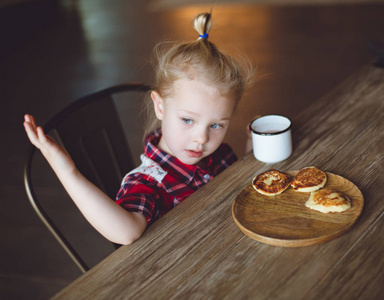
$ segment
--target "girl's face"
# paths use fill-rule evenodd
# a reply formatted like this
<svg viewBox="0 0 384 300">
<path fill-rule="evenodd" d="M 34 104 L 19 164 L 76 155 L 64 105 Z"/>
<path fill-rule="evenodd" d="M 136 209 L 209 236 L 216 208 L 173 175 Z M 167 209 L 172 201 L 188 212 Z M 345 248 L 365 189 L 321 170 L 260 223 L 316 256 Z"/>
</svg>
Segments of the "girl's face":
<svg viewBox="0 0 384 300">
<path fill-rule="evenodd" d="M 162 137 L 159 143 L 158 147 L 164 151 L 174 156 L 184 163 L 189 165 L 196 164 L 205 157 L 211 154 L 219 147 L 222 142 L 228 127 L 233 112 L 235 107 L 235 100 L 229 97 L 221 96 L 217 88 L 208 85 L 198 80 L 179 79 L 173 84 L 173 95 L 165 100 L 161 98 L 157 92 L 152 92 L 152 97 L 154 104 L 156 115 L 162 122 Z"/>
</svg>

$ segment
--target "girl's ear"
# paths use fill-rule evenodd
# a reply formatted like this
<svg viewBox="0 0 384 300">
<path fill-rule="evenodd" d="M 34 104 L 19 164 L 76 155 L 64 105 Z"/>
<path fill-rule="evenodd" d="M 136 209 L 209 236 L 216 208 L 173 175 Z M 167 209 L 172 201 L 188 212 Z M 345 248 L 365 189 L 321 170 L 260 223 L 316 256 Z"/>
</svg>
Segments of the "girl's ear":
<svg viewBox="0 0 384 300">
<path fill-rule="evenodd" d="M 154 104 L 155 113 L 157 118 L 160 120 L 162 120 L 164 113 L 164 102 L 158 92 L 154 91 L 151 92 L 151 97 Z"/>
</svg>

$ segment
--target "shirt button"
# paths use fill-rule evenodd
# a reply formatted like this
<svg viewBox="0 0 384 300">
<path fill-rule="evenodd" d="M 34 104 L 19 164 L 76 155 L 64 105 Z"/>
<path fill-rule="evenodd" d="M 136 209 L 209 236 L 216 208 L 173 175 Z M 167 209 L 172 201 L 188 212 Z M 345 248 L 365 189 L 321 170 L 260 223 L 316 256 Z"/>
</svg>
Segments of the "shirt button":
<svg viewBox="0 0 384 300">
<path fill-rule="evenodd" d="M 207 181 L 210 177 L 210 175 L 209 174 L 205 174 L 204 177 Z"/>
</svg>

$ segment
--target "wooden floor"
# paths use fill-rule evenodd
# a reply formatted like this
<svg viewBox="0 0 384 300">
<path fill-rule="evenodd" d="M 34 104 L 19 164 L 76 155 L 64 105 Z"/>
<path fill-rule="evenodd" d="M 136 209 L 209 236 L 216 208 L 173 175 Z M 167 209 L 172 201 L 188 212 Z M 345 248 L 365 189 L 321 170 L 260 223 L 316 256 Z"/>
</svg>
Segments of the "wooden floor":
<svg viewBox="0 0 384 300">
<path fill-rule="evenodd" d="M 0 197 L 2 204 L 0 215 L 1 246 L 0 251 L 0 299 L 47 299 L 81 274 L 37 218 L 29 204 L 23 186 L 22 176 L 24 155 L 28 143 L 22 127 L 23 113 L 33 113 L 42 124 L 59 110 L 78 97 L 90 92 L 118 83 L 130 81 L 141 81 L 151 83 L 151 68 L 149 62 L 153 45 L 164 40 L 194 39 L 197 35 L 190 26 L 195 13 L 211 9 L 206 6 L 187 6 L 157 10 L 149 10 L 147 4 L 151 1 L 122 1 L 81 0 L 59 2 L 57 7 L 43 7 L 35 10 L 36 18 L 31 17 L 31 11 L 21 7 L 12 11 L 13 17 L 7 21 L 20 25 L 2 28 L 0 32 L 4 37 L 1 42 L 0 73 L 1 182 Z M 384 4 L 309 6 L 300 6 L 216 4 L 214 8 L 214 26 L 210 35 L 211 40 L 228 52 L 237 49 L 249 56 L 258 68 L 258 81 L 239 105 L 227 138 L 238 154 L 242 156 L 245 139 L 245 127 L 253 115 L 271 113 L 293 116 L 331 89 L 362 65 L 375 59 L 368 49 L 370 41 L 384 42 Z M 83 252 L 90 252 L 91 266 L 114 250 L 89 228 L 77 214 L 68 213 L 60 218 L 70 224 L 75 232 L 75 240 L 86 241 L 86 245 L 79 246 Z M 53 178 L 49 178 L 40 188 L 51 201 L 47 204 L 52 211 L 63 211 L 61 199 L 66 197 L 60 188 L 50 188 Z"/>
</svg>

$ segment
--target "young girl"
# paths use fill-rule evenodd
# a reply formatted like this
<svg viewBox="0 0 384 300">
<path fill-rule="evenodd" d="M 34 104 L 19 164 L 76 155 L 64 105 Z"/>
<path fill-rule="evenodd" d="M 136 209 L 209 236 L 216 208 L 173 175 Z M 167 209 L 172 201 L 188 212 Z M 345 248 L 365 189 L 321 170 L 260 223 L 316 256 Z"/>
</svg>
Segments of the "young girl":
<svg viewBox="0 0 384 300">
<path fill-rule="evenodd" d="M 70 156 L 49 137 L 45 135 L 42 128 L 37 126 L 33 117 L 29 115 L 25 116 L 24 126 L 30 140 L 42 153 L 53 169 L 68 193 L 88 221 L 106 238 L 115 243 L 128 245 L 141 236 L 148 224 L 152 223 L 237 160 L 236 156 L 228 145 L 222 143 L 234 110 L 251 78 L 248 65 L 244 65 L 217 49 L 215 45 L 208 41 L 208 35 L 211 25 L 211 15 L 206 12 L 195 17 L 194 26 L 200 37 L 195 41 L 187 43 L 173 44 L 168 47 L 157 47 L 158 63 L 156 70 L 155 87 L 151 95 L 155 116 L 161 123 L 159 128 L 149 133 L 145 141 L 144 154 L 141 155 L 142 164 L 125 176 L 115 202 L 84 177 L 77 169 Z"/>
</svg>

